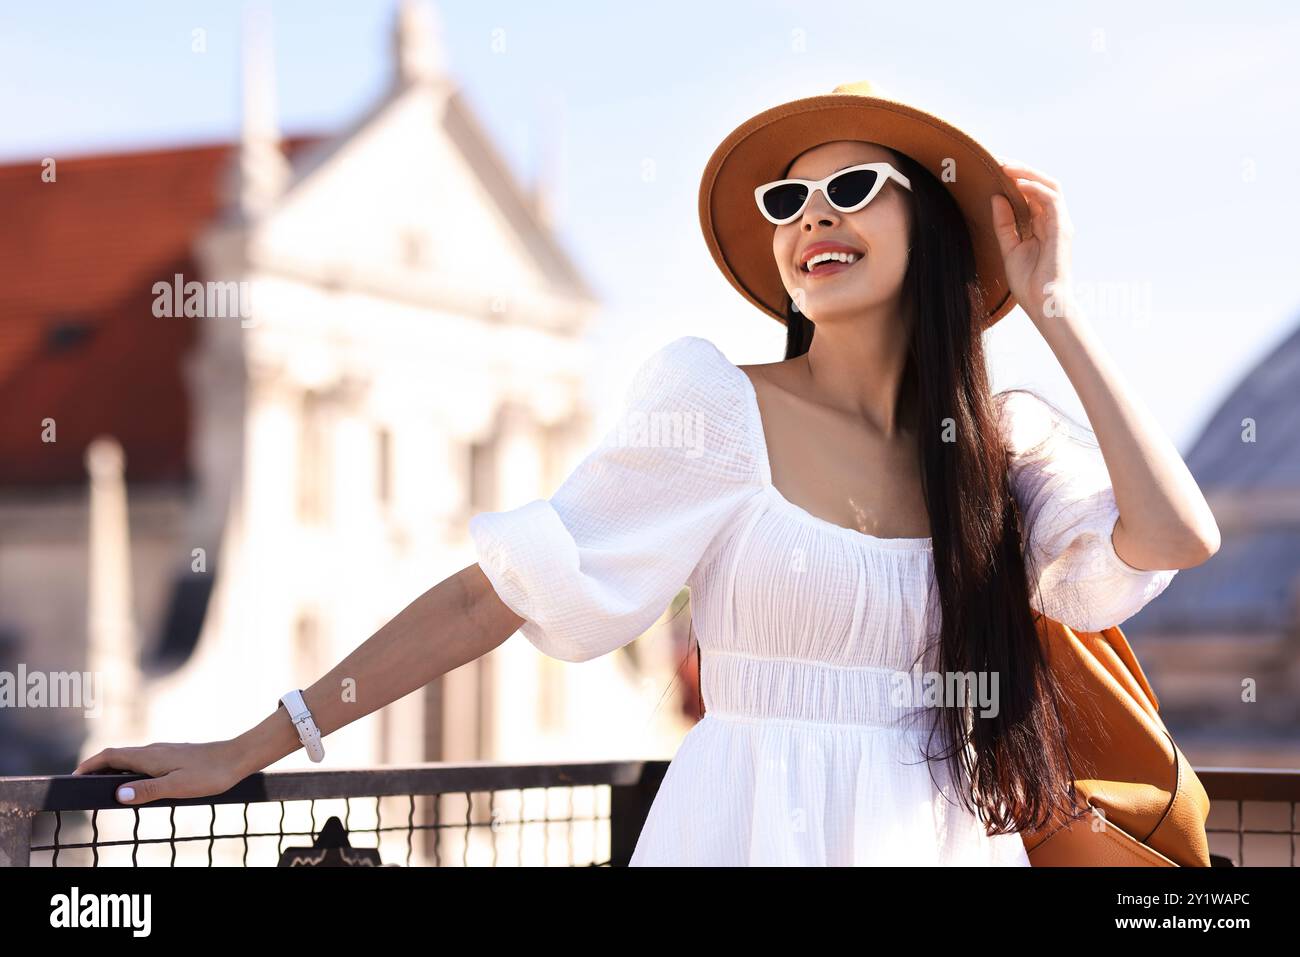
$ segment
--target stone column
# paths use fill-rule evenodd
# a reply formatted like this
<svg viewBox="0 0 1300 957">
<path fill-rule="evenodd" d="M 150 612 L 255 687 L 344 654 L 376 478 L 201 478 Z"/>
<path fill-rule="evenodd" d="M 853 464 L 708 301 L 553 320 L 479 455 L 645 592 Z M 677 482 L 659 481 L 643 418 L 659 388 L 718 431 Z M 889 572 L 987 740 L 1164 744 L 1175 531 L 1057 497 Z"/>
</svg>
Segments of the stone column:
<svg viewBox="0 0 1300 957">
<path fill-rule="evenodd" d="M 130 553 L 130 537 L 123 450 L 115 438 L 101 436 L 90 443 L 84 460 L 90 477 L 88 643 L 87 668 L 97 700 L 97 716 L 88 716 L 90 732 L 83 747 L 82 758 L 88 757 L 107 747 L 120 747 L 143 743 L 135 740 L 141 732 L 141 709 L 138 630 L 134 619 Z"/>
</svg>

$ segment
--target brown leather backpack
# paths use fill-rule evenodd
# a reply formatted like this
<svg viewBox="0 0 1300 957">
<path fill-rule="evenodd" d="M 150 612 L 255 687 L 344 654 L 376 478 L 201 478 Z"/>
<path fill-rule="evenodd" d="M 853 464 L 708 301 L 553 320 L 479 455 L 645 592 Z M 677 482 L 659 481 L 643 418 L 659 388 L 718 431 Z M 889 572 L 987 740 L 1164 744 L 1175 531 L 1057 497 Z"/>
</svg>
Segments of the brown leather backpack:
<svg viewBox="0 0 1300 957">
<path fill-rule="evenodd" d="M 1075 760 L 1075 788 L 1080 800 L 1077 816 L 1069 820 L 1058 819 L 1045 828 L 1020 832 L 1032 866 L 1211 866 L 1205 823 L 1210 807 L 1209 798 L 1186 758 L 1177 747 L 1159 715 L 1157 699 L 1118 625 L 1099 632 L 1078 632 L 1057 621 L 1039 615 L 1039 628 L 1050 666 L 1064 693 L 1080 705 L 1065 732 Z"/>
</svg>

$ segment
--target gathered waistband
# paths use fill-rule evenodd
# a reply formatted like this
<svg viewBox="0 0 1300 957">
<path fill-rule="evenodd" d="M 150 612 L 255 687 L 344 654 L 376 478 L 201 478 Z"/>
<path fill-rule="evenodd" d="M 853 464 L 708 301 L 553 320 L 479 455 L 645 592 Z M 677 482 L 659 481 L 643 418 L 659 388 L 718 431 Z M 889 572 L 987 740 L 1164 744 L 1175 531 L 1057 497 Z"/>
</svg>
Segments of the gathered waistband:
<svg viewBox="0 0 1300 957">
<path fill-rule="evenodd" d="M 771 719 L 810 724 L 877 726 L 911 729 L 928 728 L 928 719 L 934 717 L 932 708 L 926 707 L 922 673 L 888 668 L 840 666 L 796 659 L 763 657 L 705 648 L 701 670 L 702 694 L 707 714 L 733 718 Z"/>
</svg>

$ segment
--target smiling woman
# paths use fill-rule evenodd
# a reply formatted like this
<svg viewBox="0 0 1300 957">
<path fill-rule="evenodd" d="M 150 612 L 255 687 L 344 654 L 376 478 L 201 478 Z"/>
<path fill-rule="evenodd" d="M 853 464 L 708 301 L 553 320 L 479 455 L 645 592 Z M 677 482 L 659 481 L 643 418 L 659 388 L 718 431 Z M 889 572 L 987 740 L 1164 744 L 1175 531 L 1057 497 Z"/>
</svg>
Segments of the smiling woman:
<svg viewBox="0 0 1300 957">
<path fill-rule="evenodd" d="M 1117 494 L 1112 459 L 1161 462 L 1161 454 L 1111 455 L 1136 415 L 1105 431 L 1093 447 L 1065 438 L 1066 416 L 1030 394 L 992 396 L 981 333 L 1018 303 L 1064 351 L 1081 343 L 1046 327 L 1048 295 L 1066 305 L 1061 327 L 1083 322 L 1068 293 L 1068 222 L 1054 180 L 1019 165 L 1005 168 L 971 138 L 938 118 L 856 84 L 769 109 L 740 125 L 716 150 L 701 182 L 700 217 L 713 259 L 742 295 L 787 326 L 786 361 L 744 368 L 758 406 L 767 482 L 791 508 L 831 529 L 929 528 L 929 538 L 863 536 L 861 541 L 894 546 L 925 541 L 926 567 L 895 578 L 881 559 L 908 557 L 909 549 L 869 550 L 865 576 L 800 567 L 824 583 L 818 592 L 834 608 L 833 581 L 858 580 L 851 623 L 842 627 L 796 599 L 793 586 L 768 585 L 805 640 L 791 656 L 840 667 L 875 665 L 906 670 L 925 657 L 940 674 L 977 673 L 999 677 L 1000 707 L 987 714 L 942 707 L 931 715 L 941 751 L 925 757 L 948 759 L 939 787 L 988 824 L 990 835 L 1008 835 L 1073 809 L 1073 763 L 1064 732 L 1077 714 L 1045 662 L 1036 625 L 1040 614 L 1088 631 L 1118 624 L 1162 592 L 1177 571 L 1213 554 L 1214 525 L 1165 524 L 1160 537 L 1190 543 L 1143 564 L 1120 555 L 1120 501 L 1181 484 L 1149 473 Z M 877 814 L 908 788 L 888 771 L 867 782 L 827 763 L 827 784 L 799 797 L 801 806 L 818 806 L 838 788 L 857 787 L 856 812 Z M 1193 485 L 1181 483 L 1184 502 L 1163 503 L 1165 514 L 1195 515 L 1204 502 Z M 934 839 L 918 830 L 904 840 L 913 861 L 934 860 Z M 727 578 L 738 597 L 748 564 L 762 560 L 746 554 Z M 1003 863 L 1028 863 L 995 841 L 984 849 Z M 909 658 L 906 651 L 912 624 L 926 634 Z M 702 635 L 702 684 L 709 688 L 708 640 Z M 730 646 L 725 617 L 713 623 L 724 650 Z M 1175 455 L 1165 455 L 1166 475 L 1186 471 Z M 830 647 L 819 653 L 809 625 L 813 634 L 830 633 Z M 975 859 L 951 846 L 938 860 Z M 773 556 L 805 549 L 767 542 Z M 762 249 L 758 215 L 773 226 Z M 759 521 L 744 541 L 752 549 L 763 525 Z M 861 805 L 864 788 L 875 797 L 869 810 Z"/>
<path fill-rule="evenodd" d="M 911 651 L 896 658 L 877 650 L 833 659 L 843 666 L 870 661 L 905 671 L 928 655 L 929 670 L 950 674 L 971 671 L 999 676 L 1000 707 L 973 719 L 961 708 L 939 708 L 932 715 L 939 748 L 925 758 L 946 760 L 945 778 L 956 802 L 985 816 L 994 834 L 1009 835 L 1055 811 L 1065 813 L 1071 780 L 1061 721 L 1070 714 L 1043 662 L 1033 615 L 1046 599 L 1031 592 L 1021 512 L 1008 469 L 1007 430 L 990 393 L 979 325 L 971 318 L 985 314 L 971 237 L 962 209 L 937 177 L 907 153 L 872 141 L 831 139 L 791 156 L 776 184 L 758 188 L 759 210 L 772 223 L 769 262 L 786 292 L 787 361 L 746 369 L 773 412 L 767 443 L 772 469 L 795 502 L 835 501 L 823 491 L 828 486 L 845 490 L 870 525 L 904 514 L 906 525 L 929 525 L 927 564 L 896 577 L 872 561 L 857 598 L 887 620 L 929 622 L 913 640 L 896 626 L 875 634 L 873 618 L 860 616 L 849 642 Z M 780 411 L 827 406 L 852 423 L 836 446 L 860 447 L 858 455 L 826 455 L 797 437 L 808 414 Z M 837 175 L 868 164 L 881 172 L 867 190 L 838 182 Z M 762 201 L 790 180 L 826 184 L 788 193 L 785 209 Z M 894 603 L 915 601 L 919 606 L 890 615 Z M 928 852 L 913 842 L 912 853 L 922 860 Z"/>
</svg>

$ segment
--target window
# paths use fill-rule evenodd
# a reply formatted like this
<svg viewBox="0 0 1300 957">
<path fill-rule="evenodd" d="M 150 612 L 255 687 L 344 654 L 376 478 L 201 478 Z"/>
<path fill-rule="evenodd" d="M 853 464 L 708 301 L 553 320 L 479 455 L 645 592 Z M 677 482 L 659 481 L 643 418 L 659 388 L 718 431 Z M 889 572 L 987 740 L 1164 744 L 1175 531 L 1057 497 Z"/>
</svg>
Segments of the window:
<svg viewBox="0 0 1300 957">
<path fill-rule="evenodd" d="M 400 236 L 401 258 L 406 266 L 417 269 L 428 266 L 430 261 L 427 238 L 423 233 L 413 228 L 402 232 Z"/>
<path fill-rule="evenodd" d="M 293 666 L 295 673 L 310 678 L 313 682 L 325 672 L 325 657 L 319 617 L 313 611 L 302 611 L 297 618 L 294 637 L 294 659 Z"/>
<path fill-rule="evenodd" d="M 298 511 L 300 520 L 306 523 L 320 523 L 328 517 L 330 496 L 329 437 L 328 422 L 324 399 L 317 392 L 307 391 L 302 396 L 299 433 L 298 466 Z"/>
<path fill-rule="evenodd" d="M 495 465 L 496 444 L 494 437 L 470 444 L 468 455 L 468 475 L 467 479 L 469 508 L 472 513 L 495 509 L 496 496 L 495 481 L 496 476 Z"/>
<path fill-rule="evenodd" d="M 97 330 L 95 325 L 87 318 L 74 315 L 63 315 L 52 318 L 47 324 L 45 331 L 45 342 L 47 353 L 54 354 L 72 352 L 88 344 Z"/>
<path fill-rule="evenodd" d="M 377 470 L 376 478 L 378 499 L 382 505 L 390 505 L 392 501 L 392 433 L 388 428 L 381 426 L 376 430 L 376 448 Z"/>
</svg>

